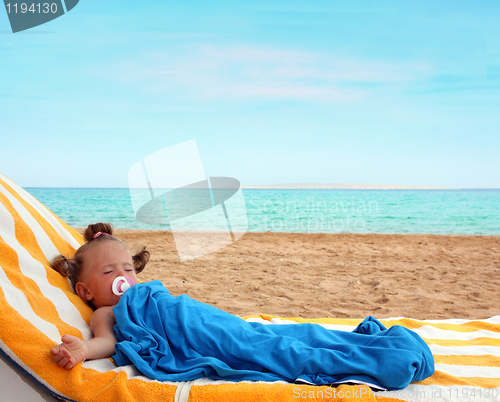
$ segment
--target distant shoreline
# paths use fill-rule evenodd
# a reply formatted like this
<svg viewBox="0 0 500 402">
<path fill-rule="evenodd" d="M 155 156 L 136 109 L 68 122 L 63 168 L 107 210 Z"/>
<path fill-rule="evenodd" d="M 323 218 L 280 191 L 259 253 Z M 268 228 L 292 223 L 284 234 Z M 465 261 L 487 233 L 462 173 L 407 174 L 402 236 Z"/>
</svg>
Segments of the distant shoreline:
<svg viewBox="0 0 500 402">
<path fill-rule="evenodd" d="M 243 189 L 358 189 L 362 190 L 369 189 L 385 189 L 389 190 L 391 189 L 414 190 L 456 190 L 459 188 L 443 187 L 433 187 L 400 185 L 378 184 L 308 184 L 302 183 L 300 184 L 287 184 L 265 185 L 242 186 Z"/>
<path fill-rule="evenodd" d="M 284 185 L 259 185 L 241 186 L 242 189 L 297 189 L 312 190 L 317 189 L 360 190 L 482 190 L 486 191 L 490 190 L 499 191 L 500 188 L 483 188 L 439 187 L 411 186 L 397 185 L 355 185 L 348 184 L 342 185 L 326 184 L 322 185 L 318 184 L 304 185 L 299 184 L 295 185 L 289 184 L 291 185 L 282 184 Z M 78 190 L 82 189 L 91 190 L 104 190 L 113 189 L 129 190 L 129 187 L 52 187 L 24 186 L 23 189 L 49 189 Z"/>
</svg>

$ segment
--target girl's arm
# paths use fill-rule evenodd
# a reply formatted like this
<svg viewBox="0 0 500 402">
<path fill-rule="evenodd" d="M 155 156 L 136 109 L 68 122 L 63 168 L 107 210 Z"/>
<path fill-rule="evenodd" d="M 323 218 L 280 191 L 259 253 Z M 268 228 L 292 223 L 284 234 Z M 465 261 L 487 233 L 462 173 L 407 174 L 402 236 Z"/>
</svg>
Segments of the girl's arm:
<svg viewBox="0 0 500 402">
<path fill-rule="evenodd" d="M 61 344 L 51 349 L 50 353 L 53 355 L 53 359 L 59 366 L 69 370 L 77 364 L 85 359 L 97 359 L 111 356 L 115 351 L 114 346 L 117 341 L 113 329 L 115 322 L 113 311 L 113 306 L 99 308 L 93 314 L 91 320 L 91 328 L 94 335 L 92 339 L 85 341 L 70 335 L 63 335 Z"/>
</svg>

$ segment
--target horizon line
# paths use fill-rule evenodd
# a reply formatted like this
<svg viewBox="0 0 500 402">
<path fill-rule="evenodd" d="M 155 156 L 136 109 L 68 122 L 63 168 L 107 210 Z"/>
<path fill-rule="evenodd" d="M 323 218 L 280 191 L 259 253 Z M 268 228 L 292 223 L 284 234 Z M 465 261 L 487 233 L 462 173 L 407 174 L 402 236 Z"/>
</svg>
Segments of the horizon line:
<svg viewBox="0 0 500 402">
<path fill-rule="evenodd" d="M 255 189 L 267 190 L 276 189 L 282 189 L 289 190 L 298 189 L 313 190 L 354 190 L 500 190 L 500 187 L 449 187 L 427 186 L 390 185 L 365 184 L 367 185 L 358 184 L 330 185 L 320 184 L 316 185 L 312 184 L 306 185 L 281 184 L 279 185 L 255 185 L 241 186 L 241 189 L 246 189 L 250 190 Z M 103 186 L 95 187 L 67 186 L 69 187 L 57 186 L 20 186 L 26 189 L 30 188 L 61 189 L 130 189 L 130 187 L 107 187 Z"/>
</svg>

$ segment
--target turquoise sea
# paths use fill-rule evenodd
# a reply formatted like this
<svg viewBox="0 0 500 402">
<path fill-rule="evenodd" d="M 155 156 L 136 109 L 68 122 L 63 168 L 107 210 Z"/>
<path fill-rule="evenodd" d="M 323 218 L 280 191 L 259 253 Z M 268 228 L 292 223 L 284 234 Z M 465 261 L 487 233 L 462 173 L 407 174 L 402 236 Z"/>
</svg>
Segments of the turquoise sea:
<svg viewBox="0 0 500 402">
<path fill-rule="evenodd" d="M 345 232 L 354 233 L 449 234 L 500 235 L 500 190 L 375 190 L 243 189 L 248 221 L 248 232 L 266 232 L 338 233 Z M 135 218 L 128 188 L 25 188 L 35 197 L 71 226 L 76 227 L 85 227 L 90 223 L 98 221 L 110 222 L 119 229 L 169 230 L 169 225 L 149 225 L 138 222 Z"/>
</svg>

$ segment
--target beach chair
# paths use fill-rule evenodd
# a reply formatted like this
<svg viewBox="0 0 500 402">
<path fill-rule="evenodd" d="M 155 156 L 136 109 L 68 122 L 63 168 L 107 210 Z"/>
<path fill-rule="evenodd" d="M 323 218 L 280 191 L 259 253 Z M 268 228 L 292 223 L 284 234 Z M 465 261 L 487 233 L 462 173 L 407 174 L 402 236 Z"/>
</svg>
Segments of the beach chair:
<svg viewBox="0 0 500 402">
<path fill-rule="evenodd" d="M 482 320 L 433 320 L 421 321 L 408 318 L 390 318 L 381 320 L 386 327 L 398 324 L 414 330 L 429 344 L 436 360 L 436 371 L 434 375 L 401 391 L 374 392 L 364 385 L 343 384 L 337 387 L 312 386 L 275 382 L 228 382 L 203 379 L 187 382 L 160 382 L 144 377 L 132 366 L 116 367 L 111 359 L 85 361 L 69 371 L 57 367 L 51 360 L 50 348 L 59 343 L 62 334 L 71 334 L 86 339 L 92 336 L 88 324 L 93 311 L 72 292 L 69 281 L 50 268 L 49 261 L 58 254 L 70 255 L 83 242 L 82 237 L 29 194 L 0 173 L 0 401 L 53 401 L 57 400 L 113 402 L 122 401 L 174 402 L 191 401 L 265 401 L 354 400 L 413 401 L 445 400 L 456 401 L 492 401 L 500 399 L 500 316 Z M 262 315 L 245 318 L 271 325 L 293 325 L 297 322 L 311 322 L 338 330 L 351 331 L 363 319 L 318 319 L 284 318 Z"/>
</svg>

